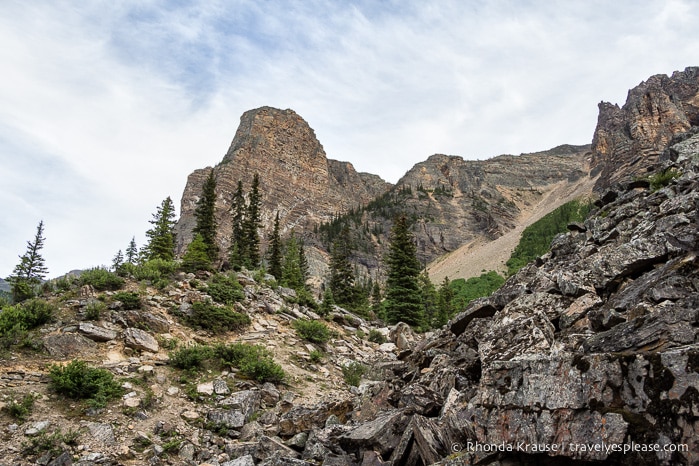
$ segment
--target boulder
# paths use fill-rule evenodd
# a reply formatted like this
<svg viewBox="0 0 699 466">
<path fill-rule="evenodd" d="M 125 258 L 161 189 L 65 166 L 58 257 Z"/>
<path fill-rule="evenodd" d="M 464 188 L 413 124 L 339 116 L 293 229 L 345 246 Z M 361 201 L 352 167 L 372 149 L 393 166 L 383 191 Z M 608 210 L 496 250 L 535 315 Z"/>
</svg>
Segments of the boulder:
<svg viewBox="0 0 699 466">
<path fill-rule="evenodd" d="M 150 352 L 157 353 L 159 349 L 159 345 L 156 339 L 146 331 L 136 328 L 128 328 L 123 331 L 125 346 L 138 350 L 148 351 Z"/>
</svg>

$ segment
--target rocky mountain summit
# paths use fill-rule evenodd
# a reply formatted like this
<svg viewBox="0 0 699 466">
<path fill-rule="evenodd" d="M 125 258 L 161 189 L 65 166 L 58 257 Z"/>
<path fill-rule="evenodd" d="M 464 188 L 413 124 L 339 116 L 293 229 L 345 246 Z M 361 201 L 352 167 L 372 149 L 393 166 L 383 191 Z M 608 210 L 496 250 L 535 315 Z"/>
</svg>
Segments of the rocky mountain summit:
<svg viewBox="0 0 699 466">
<path fill-rule="evenodd" d="M 662 74 L 653 76 L 629 91 L 626 102 L 622 107 L 606 102 L 599 103 L 599 117 L 592 144 L 593 157 L 591 165 L 594 172 L 601 173 L 595 189 L 601 193 L 616 182 L 643 174 L 646 169 L 656 163 L 660 155 L 674 136 L 687 131 L 693 126 L 699 126 L 699 67 L 688 67 L 683 71 L 676 71 L 670 76 Z"/>
<path fill-rule="evenodd" d="M 328 221 L 335 214 L 368 202 L 387 190 L 391 185 L 375 175 L 357 172 L 351 164 L 328 159 L 322 146 L 307 122 L 293 111 L 264 107 L 245 112 L 228 151 L 217 167 L 197 170 L 189 175 L 181 202 L 181 215 L 176 227 L 178 252 L 182 252 L 192 238 L 191 232 L 195 223 L 194 212 L 204 181 L 212 169 L 217 180 L 216 220 L 218 225 L 217 240 L 223 252 L 230 246 L 231 226 L 230 206 L 238 181 L 242 180 L 245 190 L 249 191 L 254 174 L 259 174 L 262 197 L 262 222 L 270 231 L 276 212 L 279 212 L 281 231 L 286 232 L 295 228 L 299 233 L 323 221 Z"/>
</svg>

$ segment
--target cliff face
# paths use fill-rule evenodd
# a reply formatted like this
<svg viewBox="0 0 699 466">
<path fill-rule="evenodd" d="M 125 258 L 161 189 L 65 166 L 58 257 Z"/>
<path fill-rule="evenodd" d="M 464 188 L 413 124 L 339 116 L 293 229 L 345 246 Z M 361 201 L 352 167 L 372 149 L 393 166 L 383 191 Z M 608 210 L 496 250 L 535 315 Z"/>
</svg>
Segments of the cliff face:
<svg viewBox="0 0 699 466">
<path fill-rule="evenodd" d="M 311 128 L 301 117 L 291 110 L 278 110 L 267 106 L 244 113 L 237 131 L 228 151 L 220 164 L 215 167 L 196 170 L 188 178 L 181 202 L 181 216 L 176 227 L 178 253 L 182 253 L 185 247 L 191 240 L 191 232 L 195 222 L 193 214 L 204 182 L 210 171 L 214 170 L 217 181 L 216 217 L 218 224 L 218 242 L 223 252 L 227 250 L 231 233 L 230 212 L 231 201 L 239 180 L 243 180 L 244 190 L 248 193 L 255 172 L 259 175 L 262 198 L 262 220 L 264 225 L 271 227 L 275 214 L 279 212 L 282 232 L 295 228 L 302 230 L 319 222 L 328 220 L 333 214 L 367 202 L 383 192 L 391 186 L 377 176 L 357 173 L 351 163 L 328 160 L 324 150 Z"/>
<path fill-rule="evenodd" d="M 591 164 L 594 172 L 602 173 L 595 188 L 601 192 L 616 182 L 644 174 L 650 166 L 654 164 L 674 135 L 688 131 L 690 127 L 699 125 L 699 67 L 688 67 L 682 72 L 675 72 L 669 77 L 665 75 L 656 75 L 629 91 L 626 102 L 621 108 L 606 102 L 599 103 L 599 117 L 592 144 L 593 155 Z"/>
</svg>

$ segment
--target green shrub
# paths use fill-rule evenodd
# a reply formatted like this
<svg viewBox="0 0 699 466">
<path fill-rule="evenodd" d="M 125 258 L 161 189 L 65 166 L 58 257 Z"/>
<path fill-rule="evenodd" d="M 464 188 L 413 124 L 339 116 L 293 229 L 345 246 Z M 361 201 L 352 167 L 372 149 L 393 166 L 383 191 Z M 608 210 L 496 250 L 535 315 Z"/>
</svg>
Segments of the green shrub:
<svg viewBox="0 0 699 466">
<path fill-rule="evenodd" d="M 27 394 L 19 401 L 12 400 L 7 403 L 3 409 L 9 414 L 16 419 L 21 422 L 25 421 L 31 413 L 36 397 L 34 394 Z"/>
<path fill-rule="evenodd" d="M 318 363 L 322 361 L 324 356 L 323 352 L 318 350 L 311 350 L 309 354 L 310 359 L 312 363 Z"/>
<path fill-rule="evenodd" d="M 219 307 L 210 302 L 195 302 L 192 306 L 192 310 L 191 315 L 186 318 L 187 323 L 192 326 L 212 331 L 215 333 L 223 333 L 227 331 L 236 330 L 248 325 L 251 323 L 249 316 L 232 310 L 228 307 Z"/>
<path fill-rule="evenodd" d="M 154 283 L 164 279 L 168 279 L 173 276 L 178 266 L 174 261 L 169 261 L 158 258 L 152 259 L 140 265 L 134 266 L 130 271 L 131 275 L 138 280 L 148 280 Z"/>
<path fill-rule="evenodd" d="M 345 366 L 342 367 L 343 376 L 344 380 L 348 385 L 355 386 L 359 386 L 362 377 L 367 369 L 364 365 L 358 362 L 354 361 Z"/>
<path fill-rule="evenodd" d="M 59 455 L 64 449 L 65 445 L 77 446 L 77 440 L 81 432 L 70 429 L 65 434 L 59 429 L 51 433 L 43 432 L 36 436 L 29 439 L 29 441 L 22 443 L 24 455 L 40 455 L 48 452 L 53 456 Z"/>
<path fill-rule="evenodd" d="M 368 341 L 380 344 L 386 343 L 387 340 L 385 336 L 379 331 L 375 329 L 370 329 L 368 337 Z"/>
<path fill-rule="evenodd" d="M 0 313 L 0 346 L 6 348 L 16 344 L 20 344 L 27 338 L 27 331 L 49 322 L 53 320 L 53 316 L 56 310 L 55 306 L 44 300 L 35 298 L 25 301 L 20 304 L 12 306 L 6 306 Z"/>
<path fill-rule="evenodd" d="M 141 304 L 141 299 L 138 293 L 125 291 L 123 292 L 118 292 L 113 295 L 112 296 L 113 301 L 118 301 L 122 303 L 123 308 L 127 310 L 136 309 L 140 308 Z"/>
<path fill-rule="evenodd" d="M 73 275 L 67 274 L 54 280 L 54 284 L 57 290 L 64 292 L 68 291 L 80 280 Z"/>
<path fill-rule="evenodd" d="M 86 320 L 99 320 L 103 314 L 107 309 L 107 307 L 105 303 L 101 301 L 97 300 L 90 300 L 86 306 L 85 315 Z"/>
<path fill-rule="evenodd" d="M 102 267 L 96 267 L 83 271 L 80 276 L 80 285 L 91 285 L 97 290 L 101 291 L 108 290 L 116 290 L 121 288 L 124 284 L 124 279 Z"/>
<path fill-rule="evenodd" d="M 650 183 L 650 187 L 653 192 L 657 191 L 669 185 L 671 181 L 681 176 L 681 172 L 675 169 L 669 168 L 671 169 L 666 169 L 656 174 L 651 175 L 647 178 Z"/>
<path fill-rule="evenodd" d="M 221 344 L 214 346 L 214 353 L 223 365 L 230 365 L 239 368 L 242 374 L 259 382 L 267 382 L 278 383 L 284 380 L 285 374 L 281 366 L 273 361 L 271 353 L 264 346 L 239 343 L 225 345 Z"/>
<path fill-rule="evenodd" d="M 211 296 L 214 301 L 223 304 L 229 305 L 244 298 L 243 288 L 242 287 L 234 275 L 220 274 L 216 274 L 210 279 L 206 292 Z"/>
<path fill-rule="evenodd" d="M 214 354 L 213 350 L 210 346 L 202 345 L 190 345 L 169 353 L 170 364 L 175 367 L 180 369 L 189 370 L 199 368 L 204 364 L 204 362 L 212 358 Z"/>
<path fill-rule="evenodd" d="M 84 399 L 88 400 L 92 406 L 98 407 L 103 406 L 111 399 L 120 396 L 123 390 L 112 374 L 108 370 L 90 367 L 84 360 L 73 360 L 65 366 L 51 365 L 49 369 L 50 387 L 57 393 L 66 397 L 79 400 Z"/>
<path fill-rule="evenodd" d="M 315 320 L 299 320 L 294 321 L 293 326 L 300 337 L 313 343 L 324 344 L 330 339 L 330 332 L 328 327 L 322 322 Z"/>
</svg>

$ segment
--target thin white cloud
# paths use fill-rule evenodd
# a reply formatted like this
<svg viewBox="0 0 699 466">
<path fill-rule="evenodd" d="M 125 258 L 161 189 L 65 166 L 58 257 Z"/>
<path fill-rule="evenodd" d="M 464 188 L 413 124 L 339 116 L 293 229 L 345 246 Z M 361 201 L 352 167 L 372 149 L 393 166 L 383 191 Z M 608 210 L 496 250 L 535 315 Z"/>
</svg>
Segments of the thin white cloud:
<svg viewBox="0 0 699 466">
<path fill-rule="evenodd" d="M 692 65 L 699 43 L 697 10 L 687 1 L 606 2 L 476 1 L 407 2 L 255 1 L 184 2 L 3 2 L 0 6 L 0 64 L 0 164 L 14 181 L 0 186 L 0 201 L 9 215 L 1 222 L 0 276 L 9 273 L 40 218 L 46 220 L 46 257 L 53 275 L 77 267 L 106 263 L 134 234 L 141 243 L 152 212 L 166 195 L 178 199 L 191 170 L 218 162 L 226 151 L 244 110 L 264 105 L 295 109 L 315 130 L 328 155 L 395 181 L 415 163 L 439 152 L 474 158 L 547 149 L 562 143 L 582 144 L 591 141 L 600 99 L 623 104 L 628 89 L 654 73 L 667 73 Z M 33 169 L 11 160 L 23 156 Z"/>
</svg>

